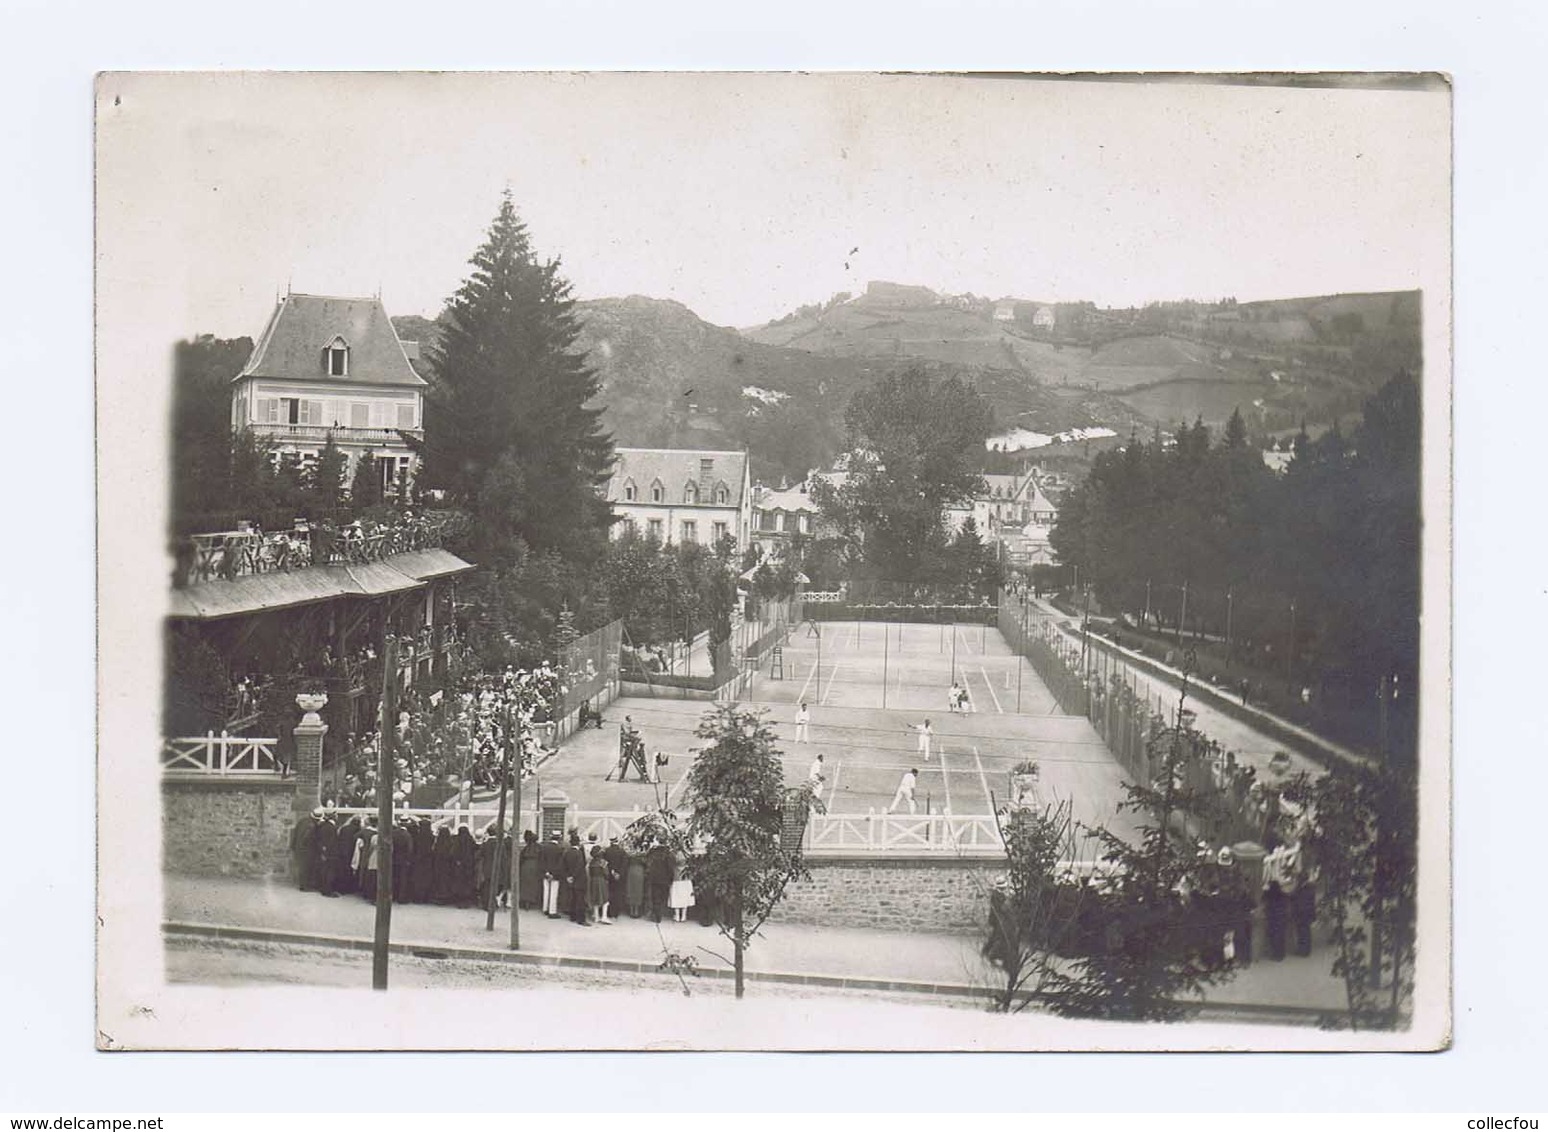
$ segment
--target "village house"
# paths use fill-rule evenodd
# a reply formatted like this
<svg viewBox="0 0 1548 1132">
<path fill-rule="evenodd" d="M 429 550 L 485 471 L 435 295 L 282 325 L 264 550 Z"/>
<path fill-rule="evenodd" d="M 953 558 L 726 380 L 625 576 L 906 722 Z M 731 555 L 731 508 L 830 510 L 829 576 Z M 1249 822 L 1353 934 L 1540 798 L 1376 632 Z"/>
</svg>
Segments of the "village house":
<svg viewBox="0 0 1548 1132">
<path fill-rule="evenodd" d="M 752 512 L 752 544 L 758 547 L 765 559 L 774 560 L 783 558 L 794 535 L 812 536 L 818 519 L 818 508 L 807 492 L 805 485 L 790 488 L 774 489 L 761 486 L 754 489 Z"/>
<path fill-rule="evenodd" d="M 417 343 L 401 343 L 379 298 L 349 298 L 290 293 L 280 298 L 247 363 L 231 382 L 231 423 L 234 430 L 247 429 L 272 441 L 277 459 L 293 458 L 304 466 L 313 463 L 330 435 L 346 459 L 345 482 L 349 483 L 359 459 L 368 454 L 376 458 L 384 494 L 405 495 L 420 467 L 414 443 L 423 439 L 423 397 L 427 382 L 414 371 L 409 357 L 418 355 Z"/>
<path fill-rule="evenodd" d="M 752 528 L 752 493 L 747 452 L 680 449 L 616 448 L 617 461 L 606 490 L 613 514 L 621 520 L 613 525 L 614 535 L 630 525 L 643 536 L 653 537 L 665 544 L 690 543 L 716 544 L 728 534 L 739 549 L 748 546 Z"/>
</svg>

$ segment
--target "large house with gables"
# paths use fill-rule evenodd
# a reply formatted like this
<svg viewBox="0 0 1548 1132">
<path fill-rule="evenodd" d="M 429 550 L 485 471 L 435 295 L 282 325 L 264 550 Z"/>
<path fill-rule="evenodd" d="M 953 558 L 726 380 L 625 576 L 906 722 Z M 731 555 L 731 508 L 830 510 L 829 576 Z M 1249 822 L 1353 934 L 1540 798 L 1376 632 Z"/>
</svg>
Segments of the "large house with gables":
<svg viewBox="0 0 1548 1132">
<path fill-rule="evenodd" d="M 654 537 L 664 544 L 701 543 L 714 546 L 724 534 L 732 537 L 738 550 L 748 547 L 751 530 L 752 498 L 749 462 L 745 451 L 626 448 L 615 448 L 617 460 L 606 494 L 618 522 L 613 525 L 614 534 L 631 525 L 643 536 Z"/>
<path fill-rule="evenodd" d="M 316 459 L 330 433 L 347 460 L 345 481 L 348 485 L 361 456 L 375 456 L 385 494 L 405 492 L 418 470 L 419 458 L 411 442 L 422 441 L 425 380 L 416 373 L 409 357 L 417 354 L 417 344 L 400 342 L 380 299 L 335 297 L 290 293 L 280 298 L 248 361 L 231 383 L 231 423 L 234 431 L 246 428 L 271 440 L 280 456 L 291 455 L 304 465 Z"/>
</svg>

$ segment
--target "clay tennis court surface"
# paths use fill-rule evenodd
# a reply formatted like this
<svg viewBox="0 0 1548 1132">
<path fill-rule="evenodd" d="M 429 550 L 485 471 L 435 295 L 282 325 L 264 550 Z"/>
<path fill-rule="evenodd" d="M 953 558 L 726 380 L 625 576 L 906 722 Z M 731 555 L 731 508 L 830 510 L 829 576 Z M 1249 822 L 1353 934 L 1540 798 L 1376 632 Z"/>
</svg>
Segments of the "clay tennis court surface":
<svg viewBox="0 0 1548 1132">
<path fill-rule="evenodd" d="M 817 752 L 824 754 L 825 801 L 831 813 L 885 812 L 905 770 L 918 769 L 916 801 L 920 813 L 987 814 L 1007 797 L 1010 768 L 1026 758 L 1039 763 L 1041 796 L 1072 799 L 1075 819 L 1131 835 L 1138 825 L 1133 814 L 1117 812 L 1124 776 L 1085 717 L 1063 715 L 1028 663 L 1013 654 L 996 629 L 983 626 L 829 622 L 794 627 L 777 660 L 767 656 L 742 701 L 747 708 L 764 709 L 780 743 L 787 782 L 803 781 Z M 583 811 L 624 811 L 680 801 L 699 719 L 714 706 L 705 701 L 628 697 L 607 707 L 605 727 L 571 736 L 539 775 L 543 790 L 563 789 Z M 651 753 L 665 752 L 669 759 L 658 785 L 603 780 L 617 762 L 618 726 L 628 715 Z M 968 690 L 973 710 L 966 715 L 948 712 L 948 691 L 954 676 Z M 811 713 L 808 743 L 795 743 L 795 713 L 804 699 Z M 916 725 L 929 718 L 934 732 L 929 761 L 919 752 Z"/>
</svg>

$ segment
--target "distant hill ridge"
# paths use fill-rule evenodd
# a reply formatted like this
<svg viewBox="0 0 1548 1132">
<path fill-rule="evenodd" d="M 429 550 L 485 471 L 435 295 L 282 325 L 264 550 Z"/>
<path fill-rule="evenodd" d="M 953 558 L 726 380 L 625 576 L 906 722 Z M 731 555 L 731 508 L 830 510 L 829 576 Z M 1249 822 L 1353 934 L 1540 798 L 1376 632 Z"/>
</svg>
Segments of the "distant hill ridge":
<svg viewBox="0 0 1548 1132">
<path fill-rule="evenodd" d="M 1418 293 L 1328 295 L 1244 303 L 1161 303 L 1141 311 L 1101 311 L 1093 305 L 945 294 L 923 286 L 876 280 L 859 296 L 841 294 L 759 327 L 738 330 L 711 324 L 679 302 L 636 295 L 579 302 L 579 344 L 600 376 L 605 425 L 623 446 L 749 448 L 760 479 L 794 478 L 832 459 L 842 446 L 843 412 L 854 391 L 883 374 L 911 365 L 969 380 L 990 400 L 999 430 L 1021 426 L 1049 434 L 1095 425 L 1127 432 L 1199 417 L 1218 423 L 1237 408 L 1263 431 L 1359 404 L 1363 382 L 1344 373 L 1364 349 L 1373 372 L 1409 359 L 1417 368 Z M 414 315 L 393 319 L 401 337 L 429 346 L 439 330 L 435 322 Z M 1059 312 L 1063 325 L 1034 327 L 1031 317 L 1043 306 Z M 1004 305 L 1013 304 L 1015 318 L 1003 318 Z"/>
</svg>

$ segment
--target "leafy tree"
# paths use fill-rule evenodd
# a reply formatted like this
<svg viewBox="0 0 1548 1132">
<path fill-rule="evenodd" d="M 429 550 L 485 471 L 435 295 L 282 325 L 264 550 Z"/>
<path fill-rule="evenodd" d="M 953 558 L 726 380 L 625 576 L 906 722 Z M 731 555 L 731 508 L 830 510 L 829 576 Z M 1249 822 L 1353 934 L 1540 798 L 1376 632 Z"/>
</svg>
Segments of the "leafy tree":
<svg viewBox="0 0 1548 1132">
<path fill-rule="evenodd" d="M 1231 961 L 1211 945 L 1220 925 L 1208 907 L 1191 898 L 1193 892 L 1206 884 L 1205 867 L 1186 832 L 1189 815 L 1198 816 L 1206 799 L 1182 785 L 1181 772 L 1197 741 L 1183 706 L 1187 691 L 1186 681 L 1179 699 L 1175 727 L 1153 729 L 1148 756 L 1161 769 L 1153 784 L 1125 784 L 1127 799 L 1120 807 L 1145 815 L 1138 843 L 1132 843 L 1102 828 L 1088 830 L 1104 847 L 1103 858 L 1111 870 L 1099 910 L 1107 929 L 1108 945 L 1084 950 L 1065 968 L 1049 973 L 1044 983 L 1051 1010 L 1065 1016 L 1136 1021 L 1173 1021 L 1186 1017 L 1193 1008 L 1185 1000 L 1232 975 Z"/>
<path fill-rule="evenodd" d="M 266 513 L 277 505 L 278 493 L 276 478 L 276 463 L 272 444 L 269 439 L 244 428 L 231 437 L 229 468 L 230 481 L 229 505 L 234 510 L 255 513 Z"/>
<path fill-rule="evenodd" d="M 820 482 L 816 498 L 825 518 L 849 540 L 870 577 L 908 583 L 930 583 L 946 543 L 942 520 L 946 505 L 971 499 L 983 484 L 978 470 L 983 458 L 983 444 L 994 424 L 988 403 L 972 388 L 954 376 L 937 382 L 923 369 L 913 368 L 880 379 L 854 395 L 845 414 L 849 454 L 849 478 L 839 490 Z"/>
<path fill-rule="evenodd" d="M 383 500 L 380 471 L 375 456 L 369 452 L 363 452 L 356 461 L 351 481 L 349 495 L 352 506 L 357 512 L 381 504 Z"/>
<path fill-rule="evenodd" d="M 746 711 L 733 703 L 723 703 L 703 718 L 695 734 L 707 742 L 688 772 L 686 798 L 690 809 L 689 832 L 705 849 L 693 866 L 694 885 L 713 910 L 719 930 L 732 943 L 736 998 L 744 996 L 744 954 L 794 879 L 808 876 L 798 842 L 788 846 L 782 836 L 787 808 L 817 805 L 809 785 L 787 789 L 775 737 L 765 722 L 766 711 Z"/>
<path fill-rule="evenodd" d="M 314 507 L 321 514 L 332 515 L 338 508 L 343 490 L 343 482 L 347 459 L 338 447 L 330 430 L 324 444 L 310 470 L 306 487 Z"/>
<path fill-rule="evenodd" d="M 997 1013 L 1017 1013 L 1040 1002 L 1059 963 L 1059 956 L 1071 950 L 1078 929 L 1085 891 L 1063 877 L 1061 863 L 1077 859 L 1077 832 L 1069 800 L 1049 802 L 1041 807 L 1012 807 L 995 816 L 1006 853 L 1006 873 L 1002 881 L 988 891 L 989 913 L 982 953 L 996 974 L 991 1000 L 991 1008 Z"/>
<path fill-rule="evenodd" d="M 167 659 L 163 695 L 163 733 L 170 737 L 195 736 L 222 729 L 227 723 L 231 689 L 225 658 L 195 632 L 180 630 L 170 621 L 166 636 Z"/>
<path fill-rule="evenodd" d="M 533 552 L 556 551 L 567 561 L 589 563 L 600 557 L 610 519 L 608 504 L 598 494 L 613 464 L 612 442 L 599 425 L 601 410 L 590 405 L 600 391 L 597 376 L 574 349 L 579 330 L 569 284 L 559 275 L 559 260 L 539 261 L 507 190 L 486 240 L 471 259 L 473 270 L 449 302 L 440 321 L 444 329 L 428 352 L 435 379 L 427 399 L 425 480 L 475 508 L 485 532 L 480 554 L 488 565 L 508 564 L 519 555 L 517 539 Z"/>
<path fill-rule="evenodd" d="M 201 335 L 193 339 L 178 341 L 174 347 L 171 425 L 171 517 L 174 528 L 200 525 L 200 516 L 231 507 L 231 473 L 230 383 L 252 352 L 253 342 L 247 337 L 230 340 Z"/>
<path fill-rule="evenodd" d="M 1337 768 L 1313 780 L 1304 774 L 1285 788 L 1285 797 L 1307 806 L 1315 824 L 1302 845 L 1317 869 L 1321 913 L 1332 920 L 1333 973 L 1345 983 L 1347 1012 L 1323 1020 L 1329 1027 L 1362 1030 L 1399 1028 L 1411 998 L 1416 947 L 1418 813 L 1416 782 L 1408 766 L 1377 767 Z"/>
</svg>

